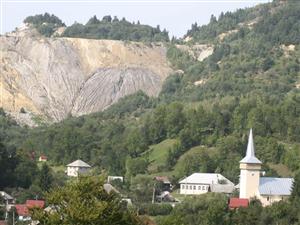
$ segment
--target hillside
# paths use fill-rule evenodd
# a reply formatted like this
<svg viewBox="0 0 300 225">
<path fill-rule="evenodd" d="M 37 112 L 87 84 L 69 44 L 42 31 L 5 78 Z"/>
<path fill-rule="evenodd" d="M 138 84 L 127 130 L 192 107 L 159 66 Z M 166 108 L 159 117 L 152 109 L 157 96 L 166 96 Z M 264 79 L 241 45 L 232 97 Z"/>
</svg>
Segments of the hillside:
<svg viewBox="0 0 300 225">
<path fill-rule="evenodd" d="M 150 96 L 157 96 L 165 79 L 172 71 L 166 59 L 166 47 L 161 44 L 126 43 L 122 41 L 77 39 L 73 38 L 46 38 L 36 34 L 29 29 L 6 35 L 0 37 L 1 49 L 1 69 L 4 73 L 2 80 L 4 89 L 2 106 L 6 111 L 17 113 L 22 107 L 27 112 L 45 116 L 58 121 L 65 119 L 69 113 L 75 116 L 103 110 L 126 95 L 142 90 Z"/>
<path fill-rule="evenodd" d="M 295 1 L 273 1 L 272 3 L 260 4 L 255 7 L 224 13 L 217 18 L 213 16 L 207 25 L 200 26 L 194 24 L 184 37 L 167 43 L 149 42 L 153 37 L 148 33 L 136 42 L 129 41 L 132 37 L 128 32 L 133 28 L 140 29 L 137 33 L 149 28 L 131 24 L 119 30 L 123 40 L 96 40 L 102 38 L 108 39 L 115 34 L 112 30 L 121 25 L 122 21 L 113 22 L 108 18 L 100 20 L 93 18 L 85 25 L 74 24 L 71 38 L 55 32 L 62 28 L 66 33 L 67 29 L 57 17 L 42 17 L 43 23 L 38 22 L 1 37 L 1 66 L 4 72 L 3 87 L 3 107 L 0 111 L 0 146 L 3 157 L 12 166 L 8 174 L 16 174 L 4 184 L 8 187 L 20 186 L 27 189 L 31 196 L 37 196 L 35 161 L 39 155 L 46 155 L 55 175 L 59 178 L 59 185 L 65 181 L 62 171 L 65 165 L 77 159 L 81 159 L 93 166 L 93 174 L 124 176 L 125 182 L 113 184 L 124 194 L 132 199 L 134 206 L 142 212 L 144 207 L 161 207 L 163 212 L 155 219 L 159 225 L 226 224 L 299 224 L 299 204 L 300 188 L 296 187 L 292 198 L 264 209 L 259 202 L 253 200 L 248 209 L 228 210 L 228 198 L 224 195 L 209 194 L 194 198 L 182 196 L 183 202 L 170 209 L 163 211 L 164 204 L 151 204 L 155 175 L 168 176 L 174 185 L 174 189 L 178 188 L 178 181 L 194 172 L 220 173 L 235 183 L 239 184 L 239 162 L 245 154 L 249 129 L 253 128 L 256 156 L 262 161 L 264 174 L 269 177 L 298 176 L 300 169 L 300 38 L 300 4 Z M 11 116 L 33 115 L 33 119 L 40 123 L 44 116 L 57 122 L 32 128 L 18 125 Z M 107 33 L 101 31 L 96 39 L 97 28 L 107 27 L 111 30 Z M 40 31 L 49 28 L 49 35 Z M 26 170 L 25 179 L 20 175 Z M 40 16 L 28 19 L 34 21 Z"/>
</svg>

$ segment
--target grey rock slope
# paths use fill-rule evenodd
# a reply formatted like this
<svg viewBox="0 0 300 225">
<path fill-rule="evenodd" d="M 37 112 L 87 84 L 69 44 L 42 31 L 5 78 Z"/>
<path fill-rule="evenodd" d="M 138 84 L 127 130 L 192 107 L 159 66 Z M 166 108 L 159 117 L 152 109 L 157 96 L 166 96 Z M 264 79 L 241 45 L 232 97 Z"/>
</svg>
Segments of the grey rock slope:
<svg viewBox="0 0 300 225">
<path fill-rule="evenodd" d="M 166 56 L 166 48 L 160 44 L 146 46 L 140 43 L 131 43 L 119 41 L 64 38 L 46 38 L 35 35 L 30 31 L 10 34 L 0 37 L 1 101 L 0 107 L 13 114 L 18 113 L 22 107 L 28 112 L 38 115 L 46 116 L 54 121 L 59 121 L 65 118 L 70 113 L 75 116 L 103 110 L 124 96 L 142 90 L 150 96 L 157 96 L 164 80 L 171 72 Z"/>
</svg>

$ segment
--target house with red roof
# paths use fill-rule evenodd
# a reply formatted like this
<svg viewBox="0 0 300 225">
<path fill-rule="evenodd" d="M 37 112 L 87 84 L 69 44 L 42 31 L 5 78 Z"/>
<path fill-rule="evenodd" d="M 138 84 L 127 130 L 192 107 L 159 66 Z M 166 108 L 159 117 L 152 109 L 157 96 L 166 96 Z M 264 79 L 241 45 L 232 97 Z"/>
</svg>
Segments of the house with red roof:
<svg viewBox="0 0 300 225">
<path fill-rule="evenodd" d="M 18 215 L 18 219 L 21 221 L 27 221 L 31 220 L 30 212 L 29 209 L 37 207 L 40 208 L 44 208 L 45 206 L 45 201 L 43 200 L 27 200 L 25 204 L 16 204 L 15 207 Z"/>
<path fill-rule="evenodd" d="M 48 160 L 47 156 L 43 155 L 42 154 L 39 158 L 39 161 L 42 162 L 46 162 Z"/>
<path fill-rule="evenodd" d="M 247 208 L 249 204 L 249 200 L 244 198 L 230 198 L 229 204 L 229 208 L 231 209 L 242 208 Z"/>
</svg>

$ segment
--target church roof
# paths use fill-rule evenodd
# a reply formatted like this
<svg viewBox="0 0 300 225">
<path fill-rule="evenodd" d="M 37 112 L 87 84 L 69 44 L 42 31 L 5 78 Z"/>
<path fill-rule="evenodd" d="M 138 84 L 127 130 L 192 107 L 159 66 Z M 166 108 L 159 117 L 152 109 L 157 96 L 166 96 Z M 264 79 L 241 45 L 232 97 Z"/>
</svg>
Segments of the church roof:
<svg viewBox="0 0 300 225">
<path fill-rule="evenodd" d="M 291 195 L 294 179 L 292 178 L 282 178 L 266 177 L 262 177 L 260 178 L 259 187 L 259 191 L 260 195 L 268 195 L 287 196 Z"/>
<path fill-rule="evenodd" d="M 263 163 L 255 157 L 255 150 L 253 138 L 252 129 L 250 129 L 250 132 L 248 142 L 247 150 L 246 155 L 240 162 L 241 163 L 260 164 Z"/>
<path fill-rule="evenodd" d="M 81 160 L 77 160 L 67 165 L 69 167 L 89 167 L 87 168 L 91 167 L 91 166 Z"/>
</svg>

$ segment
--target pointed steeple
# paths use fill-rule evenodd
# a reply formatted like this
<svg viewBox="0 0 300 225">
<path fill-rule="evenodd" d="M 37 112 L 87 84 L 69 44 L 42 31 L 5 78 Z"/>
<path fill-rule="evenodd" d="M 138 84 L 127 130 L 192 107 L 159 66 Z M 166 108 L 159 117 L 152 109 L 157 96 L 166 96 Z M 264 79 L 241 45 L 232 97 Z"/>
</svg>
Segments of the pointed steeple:
<svg viewBox="0 0 300 225">
<path fill-rule="evenodd" d="M 242 163 L 248 163 L 257 164 L 261 164 L 262 162 L 255 157 L 255 150 L 253 138 L 252 129 L 250 129 L 250 131 L 248 141 L 246 156 L 239 162 Z"/>
</svg>

